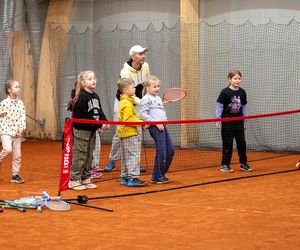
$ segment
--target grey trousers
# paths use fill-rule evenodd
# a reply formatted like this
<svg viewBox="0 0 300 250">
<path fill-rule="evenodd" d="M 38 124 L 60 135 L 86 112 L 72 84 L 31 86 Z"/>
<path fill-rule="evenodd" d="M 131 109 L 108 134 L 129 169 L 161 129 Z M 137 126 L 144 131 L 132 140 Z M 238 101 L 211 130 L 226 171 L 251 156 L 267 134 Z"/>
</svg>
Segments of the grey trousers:
<svg viewBox="0 0 300 250">
<path fill-rule="evenodd" d="M 95 148 L 93 152 L 92 169 L 99 168 L 100 156 L 101 147 L 101 143 L 100 132 L 97 130 L 95 134 L 96 134 L 95 144 Z"/>
<path fill-rule="evenodd" d="M 124 178 L 128 179 L 133 178 L 138 178 L 140 175 L 140 164 L 141 142 L 141 135 L 136 135 L 138 136 L 134 136 L 120 139 L 121 159 L 121 177 Z"/>
<path fill-rule="evenodd" d="M 113 137 L 111 146 L 111 150 L 109 155 L 109 159 L 115 161 L 121 159 L 121 139 L 118 137 L 117 132 L 116 132 Z"/>
</svg>

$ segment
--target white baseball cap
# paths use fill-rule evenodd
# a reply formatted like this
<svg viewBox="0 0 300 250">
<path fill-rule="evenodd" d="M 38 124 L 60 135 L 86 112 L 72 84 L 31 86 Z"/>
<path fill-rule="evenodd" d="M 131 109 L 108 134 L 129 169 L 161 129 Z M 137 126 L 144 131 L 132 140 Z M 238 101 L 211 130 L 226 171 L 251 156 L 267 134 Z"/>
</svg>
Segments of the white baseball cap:
<svg viewBox="0 0 300 250">
<path fill-rule="evenodd" d="M 148 51 L 148 48 L 143 48 L 143 47 L 139 45 L 136 45 L 134 46 L 130 49 L 129 54 L 130 57 L 137 53 L 145 52 Z"/>
</svg>

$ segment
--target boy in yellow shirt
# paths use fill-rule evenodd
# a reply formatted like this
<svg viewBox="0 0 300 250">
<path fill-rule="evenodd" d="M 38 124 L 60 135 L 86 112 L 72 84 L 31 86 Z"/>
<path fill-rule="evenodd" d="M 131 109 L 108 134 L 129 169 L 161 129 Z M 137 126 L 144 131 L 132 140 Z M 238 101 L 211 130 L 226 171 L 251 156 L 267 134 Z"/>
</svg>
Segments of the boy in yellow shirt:
<svg viewBox="0 0 300 250">
<path fill-rule="evenodd" d="M 134 125 L 118 125 L 117 130 L 118 136 L 121 140 L 121 184 L 126 185 L 130 187 L 139 187 L 144 186 L 148 184 L 139 179 L 140 173 L 140 163 L 141 141 L 141 137 L 138 130 L 138 126 Z M 118 86 L 121 96 L 119 106 L 118 120 L 126 122 L 143 122 L 137 116 L 134 106 L 135 84 L 132 79 L 128 78 L 121 78 L 118 82 Z"/>
</svg>

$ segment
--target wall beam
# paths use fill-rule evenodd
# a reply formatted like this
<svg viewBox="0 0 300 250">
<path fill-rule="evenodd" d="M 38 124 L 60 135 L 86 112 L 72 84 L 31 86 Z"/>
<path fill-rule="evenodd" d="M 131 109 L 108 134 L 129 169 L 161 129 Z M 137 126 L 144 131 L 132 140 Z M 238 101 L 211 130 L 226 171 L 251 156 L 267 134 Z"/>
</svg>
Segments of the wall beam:
<svg viewBox="0 0 300 250">
<path fill-rule="evenodd" d="M 57 77 L 58 73 L 58 67 L 59 63 L 58 60 L 63 60 L 60 58 L 51 59 L 51 52 L 49 46 L 49 25 L 50 23 L 61 27 L 67 31 L 69 27 L 70 20 L 72 16 L 73 0 L 50 0 L 47 15 L 43 36 L 40 57 L 40 62 L 37 89 L 36 114 L 37 119 L 41 120 L 46 119 L 45 130 L 43 137 L 50 139 L 57 139 L 58 119 L 58 87 L 58 81 Z M 58 49 L 60 50 L 59 54 L 64 55 L 64 47 L 66 40 L 65 36 L 58 37 L 60 46 Z M 50 66 L 50 61 L 54 63 Z M 53 61 L 57 59 L 57 63 Z"/>
<path fill-rule="evenodd" d="M 180 51 L 181 83 L 181 87 L 187 90 L 188 96 L 185 100 L 181 102 L 181 119 L 186 120 L 199 119 L 199 0 L 180 0 Z M 182 126 L 181 135 L 181 147 L 192 147 L 196 146 L 199 137 L 198 126 L 188 125 L 190 126 Z"/>
</svg>

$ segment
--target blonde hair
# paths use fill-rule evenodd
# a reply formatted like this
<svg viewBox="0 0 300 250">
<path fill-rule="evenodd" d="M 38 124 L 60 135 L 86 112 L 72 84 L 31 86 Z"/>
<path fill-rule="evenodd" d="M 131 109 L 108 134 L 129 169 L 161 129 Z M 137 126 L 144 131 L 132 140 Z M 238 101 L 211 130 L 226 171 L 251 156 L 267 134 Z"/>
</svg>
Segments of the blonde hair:
<svg viewBox="0 0 300 250">
<path fill-rule="evenodd" d="M 86 70 L 88 71 L 84 71 L 80 72 L 77 78 L 75 89 L 75 95 L 78 96 L 80 95 L 82 89 L 84 89 L 84 85 L 83 85 L 87 77 L 87 75 L 91 73 L 95 75 L 95 72 L 94 71 Z"/>
<path fill-rule="evenodd" d="M 20 83 L 18 81 L 14 80 L 9 80 L 5 85 L 5 92 L 8 96 L 9 94 L 9 88 L 10 90 L 15 82 L 18 83 Z"/>
<path fill-rule="evenodd" d="M 134 81 L 130 78 L 126 77 L 123 77 L 119 79 L 118 82 L 118 87 L 119 91 L 123 94 L 124 93 L 124 89 L 130 86 L 130 85 L 134 85 Z"/>
<path fill-rule="evenodd" d="M 161 82 L 159 78 L 153 75 L 149 75 L 146 79 L 144 83 L 143 96 L 147 93 L 148 89 L 151 85 L 153 83 Z"/>
</svg>

